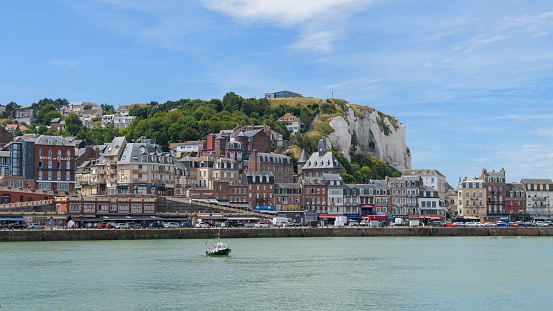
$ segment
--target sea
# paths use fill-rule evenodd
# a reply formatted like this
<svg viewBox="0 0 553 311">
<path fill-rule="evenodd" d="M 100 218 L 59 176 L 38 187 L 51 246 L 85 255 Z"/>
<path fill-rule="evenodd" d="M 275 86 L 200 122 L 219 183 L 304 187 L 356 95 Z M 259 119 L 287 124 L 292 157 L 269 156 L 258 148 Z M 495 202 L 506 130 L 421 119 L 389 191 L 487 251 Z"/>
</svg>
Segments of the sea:
<svg viewBox="0 0 553 311">
<path fill-rule="evenodd" d="M 553 237 L 343 237 L 337 238 L 274 238 L 224 239 L 232 251 L 229 257 L 206 257 L 205 252 L 216 240 L 175 239 L 171 240 L 82 241 L 70 242 L 0 242 L 0 310 L 375 310 L 553 310 Z"/>
</svg>

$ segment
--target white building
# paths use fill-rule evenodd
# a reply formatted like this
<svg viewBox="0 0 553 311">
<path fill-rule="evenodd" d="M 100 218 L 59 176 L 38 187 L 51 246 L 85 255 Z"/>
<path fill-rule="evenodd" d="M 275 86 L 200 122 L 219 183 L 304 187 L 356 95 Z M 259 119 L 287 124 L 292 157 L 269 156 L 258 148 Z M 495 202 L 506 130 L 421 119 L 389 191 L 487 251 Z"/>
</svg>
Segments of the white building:
<svg viewBox="0 0 553 311">
<path fill-rule="evenodd" d="M 136 116 L 130 116 L 126 115 L 128 116 L 115 116 L 113 119 L 114 128 L 118 129 L 127 128 L 136 118 Z"/>
<path fill-rule="evenodd" d="M 552 208 L 550 204 L 551 197 L 551 193 L 553 190 L 553 183 L 551 179 L 522 179 L 521 182 L 523 184 L 526 191 L 526 212 L 532 216 L 542 216 L 551 215 Z"/>
<path fill-rule="evenodd" d="M 328 209 L 328 215 L 344 215 L 344 186 L 342 178 L 337 174 L 324 174 L 324 181 L 327 185 Z"/>
<path fill-rule="evenodd" d="M 34 113 L 33 115 L 34 109 L 29 105 L 27 106 L 23 106 L 14 110 L 15 111 L 14 115 L 16 120 L 17 119 L 19 124 L 24 123 L 30 125 L 34 119 Z"/>
<path fill-rule="evenodd" d="M 173 157 L 180 158 L 183 153 L 187 153 L 189 154 L 193 152 L 197 154 L 202 150 L 203 145 L 205 141 L 201 140 L 203 141 L 190 141 L 179 143 L 171 143 L 170 146 L 170 151 Z"/>
<path fill-rule="evenodd" d="M 437 170 L 433 169 L 407 169 L 403 171 L 403 176 L 420 176 L 422 184 L 426 186 L 429 186 L 437 190 L 440 199 L 445 201 L 446 193 L 446 177 L 441 173 Z"/>
<path fill-rule="evenodd" d="M 110 126 L 109 125 L 113 124 L 113 120 L 115 116 L 114 114 L 109 114 L 111 115 L 104 115 L 102 116 L 101 125 L 102 128 L 106 128 Z"/>
</svg>

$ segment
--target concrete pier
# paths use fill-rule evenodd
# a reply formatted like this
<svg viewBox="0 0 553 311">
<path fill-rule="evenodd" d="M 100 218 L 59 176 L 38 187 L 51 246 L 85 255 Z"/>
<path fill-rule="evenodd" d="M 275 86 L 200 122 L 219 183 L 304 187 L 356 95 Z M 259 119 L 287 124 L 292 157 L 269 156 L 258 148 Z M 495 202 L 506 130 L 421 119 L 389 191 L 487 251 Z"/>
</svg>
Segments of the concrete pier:
<svg viewBox="0 0 553 311">
<path fill-rule="evenodd" d="M 190 228 L 182 229 L 63 229 L 53 230 L 49 229 L 41 230 L 0 230 L 0 242 L 21 241 L 70 241 L 93 240 L 130 240 L 153 239 L 215 239 L 220 232 L 220 238 L 267 238 L 290 237 L 390 237 L 395 236 L 402 237 L 417 236 L 426 237 L 435 236 L 439 237 L 452 236 L 553 236 L 553 227 L 542 227 L 520 228 L 511 227 L 469 228 L 457 228 L 447 227 L 443 228 L 423 227 L 394 227 L 382 228 L 360 227 L 320 227 L 314 228 L 303 227 L 299 228 L 242 228 L 210 229 Z"/>
</svg>

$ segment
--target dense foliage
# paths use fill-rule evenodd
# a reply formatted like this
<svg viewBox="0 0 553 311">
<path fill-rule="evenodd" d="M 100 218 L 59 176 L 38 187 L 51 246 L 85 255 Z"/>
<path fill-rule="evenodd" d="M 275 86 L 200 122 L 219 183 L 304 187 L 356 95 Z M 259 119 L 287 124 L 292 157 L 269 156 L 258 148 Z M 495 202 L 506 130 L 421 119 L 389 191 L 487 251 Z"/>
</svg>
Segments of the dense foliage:
<svg viewBox="0 0 553 311">
<path fill-rule="evenodd" d="M 388 176 L 393 177 L 397 177 L 401 176 L 401 172 L 375 157 L 368 155 L 350 154 L 351 162 L 348 161 L 342 154 L 332 151 L 344 169 L 343 179 L 345 183 L 354 183 L 361 184 L 369 182 L 371 180 L 381 180 Z"/>
</svg>

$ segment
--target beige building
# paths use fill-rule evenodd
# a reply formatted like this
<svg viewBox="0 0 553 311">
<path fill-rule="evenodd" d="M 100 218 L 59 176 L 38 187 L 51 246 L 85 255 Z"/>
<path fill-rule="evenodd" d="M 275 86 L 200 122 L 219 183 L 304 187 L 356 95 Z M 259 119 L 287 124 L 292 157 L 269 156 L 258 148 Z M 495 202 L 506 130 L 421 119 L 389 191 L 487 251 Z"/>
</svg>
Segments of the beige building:
<svg viewBox="0 0 553 311">
<path fill-rule="evenodd" d="M 285 124 L 288 130 L 293 132 L 294 133 L 298 133 L 301 129 L 301 123 L 299 119 L 297 117 L 290 113 L 286 113 L 285 115 L 278 119 L 278 122 L 281 123 Z"/>
<path fill-rule="evenodd" d="M 167 152 L 163 152 L 160 146 L 155 143 L 155 140 L 149 139 L 143 139 L 138 143 L 127 143 L 125 137 L 116 137 L 111 143 L 107 144 L 104 150 L 100 155 L 99 159 L 91 166 L 91 175 L 90 182 L 91 194 L 105 194 L 128 193 L 147 194 L 174 195 L 175 181 L 175 167 L 172 156 Z"/>
<path fill-rule="evenodd" d="M 485 181 L 476 177 L 476 179 L 460 181 L 458 188 L 458 206 L 457 210 L 458 216 L 465 217 L 483 217 L 487 216 L 486 194 Z"/>
</svg>

